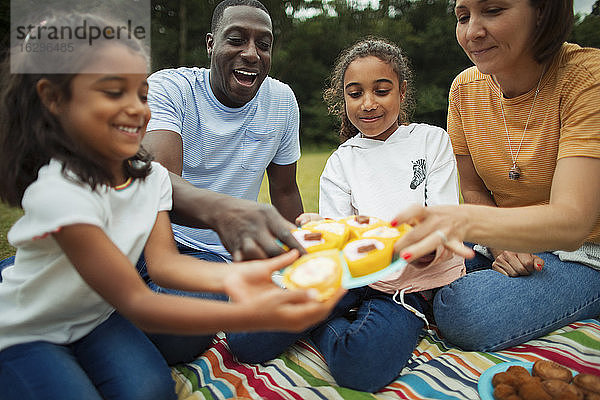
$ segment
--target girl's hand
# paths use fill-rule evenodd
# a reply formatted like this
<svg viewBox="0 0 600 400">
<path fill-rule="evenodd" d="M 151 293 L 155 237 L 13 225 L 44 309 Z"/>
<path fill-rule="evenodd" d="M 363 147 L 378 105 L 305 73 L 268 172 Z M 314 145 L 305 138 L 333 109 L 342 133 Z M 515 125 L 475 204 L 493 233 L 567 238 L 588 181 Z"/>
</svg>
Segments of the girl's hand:
<svg viewBox="0 0 600 400">
<path fill-rule="evenodd" d="M 279 270 L 292 263 L 299 255 L 298 251 L 294 250 L 268 260 L 239 263 L 232 264 L 232 270 L 225 280 L 225 289 L 231 300 L 247 308 L 250 317 L 251 325 L 246 327 L 248 331 L 255 330 L 273 330 L 302 331 L 326 318 L 339 299 L 344 295 L 345 291 L 340 289 L 329 299 L 323 302 L 317 301 L 315 295 L 309 291 L 299 290 L 288 290 L 282 289 L 273 283 L 271 277 L 272 273 Z"/>
<path fill-rule="evenodd" d="M 301 226 L 309 222 L 314 221 L 323 220 L 324 218 L 318 214 L 316 213 L 303 213 L 296 218 L 295 222 L 297 226 Z"/>
<path fill-rule="evenodd" d="M 395 252 L 407 261 L 411 262 L 436 250 L 437 246 L 442 246 L 461 257 L 468 258 L 474 257 L 474 251 L 462 243 L 465 234 L 466 216 L 462 215 L 460 206 L 436 206 L 426 207 L 414 205 L 409 207 L 395 217 L 392 221 L 392 225 L 396 226 L 406 222 L 414 227 L 394 244 Z"/>
<path fill-rule="evenodd" d="M 495 256 L 495 260 L 492 264 L 492 269 L 505 275 L 511 277 L 525 276 L 529 275 L 535 271 L 539 271 L 543 268 L 544 262 L 541 258 L 533 254 L 527 253 L 517 253 L 509 251 L 500 251 L 498 256 L 496 250 L 491 252 Z"/>
</svg>

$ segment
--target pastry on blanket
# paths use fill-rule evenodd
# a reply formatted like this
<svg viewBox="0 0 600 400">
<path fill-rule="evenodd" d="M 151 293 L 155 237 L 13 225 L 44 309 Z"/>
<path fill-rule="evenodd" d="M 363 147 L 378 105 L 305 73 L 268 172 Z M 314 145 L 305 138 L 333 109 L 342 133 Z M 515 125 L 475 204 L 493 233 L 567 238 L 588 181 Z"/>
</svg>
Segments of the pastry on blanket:
<svg viewBox="0 0 600 400">
<path fill-rule="evenodd" d="M 553 400 L 551 395 L 546 392 L 540 380 L 529 380 L 519 386 L 517 390 L 520 397 L 524 400 Z"/>
<path fill-rule="evenodd" d="M 364 232 L 380 226 L 389 225 L 387 222 L 379 218 L 360 215 L 355 215 L 353 216 L 347 217 L 340 220 L 340 221 L 348 226 L 350 230 L 350 239 L 356 239 L 361 237 Z"/>
<path fill-rule="evenodd" d="M 505 371 L 506 372 L 501 372 L 497 373 L 492 377 L 492 381 L 491 382 L 493 387 L 495 388 L 496 386 L 503 385 L 508 385 L 513 387 L 517 387 L 519 383 L 515 376 Z"/>
<path fill-rule="evenodd" d="M 328 299 L 341 286 L 342 268 L 339 252 L 336 248 L 308 254 L 301 257 L 283 271 L 283 283 L 286 288 L 295 289 L 316 289 L 319 293 L 317 298 L 322 301 Z"/>
<path fill-rule="evenodd" d="M 326 231 L 319 231 L 311 229 L 304 229 L 304 227 L 292 231 L 292 234 L 301 245 L 305 248 L 308 253 L 330 249 L 339 248 L 340 237 L 333 233 Z"/>
<path fill-rule="evenodd" d="M 542 381 L 542 385 L 547 393 L 551 395 L 553 399 L 570 400 L 583 400 L 584 397 L 583 392 L 574 385 L 561 380 L 553 379 Z"/>
<path fill-rule="evenodd" d="M 372 238 L 366 238 L 349 241 L 343 249 L 343 254 L 349 269 L 350 274 L 355 278 L 367 275 L 380 270 L 388 266 L 392 262 L 393 248 L 393 244 L 389 242 L 387 243 L 381 240 Z"/>
<path fill-rule="evenodd" d="M 305 229 L 318 232 L 328 232 L 328 240 L 333 241 L 332 245 L 336 248 L 341 249 L 348 240 L 350 235 L 349 227 L 345 224 L 331 219 L 323 219 L 325 220 L 311 221 L 303 225 L 301 229 Z"/>
<path fill-rule="evenodd" d="M 561 380 L 566 382 L 570 382 L 572 378 L 572 372 L 568 369 L 555 362 L 546 360 L 538 360 L 533 364 L 532 371 L 532 375 L 540 377 L 542 380 L 555 379 Z"/>
<path fill-rule="evenodd" d="M 393 227 L 385 225 L 382 225 L 372 229 L 365 231 L 361 234 L 361 238 L 377 238 L 383 241 L 394 243 L 397 240 L 410 230 L 413 228 L 407 224 L 402 224 L 398 227 Z"/>
<path fill-rule="evenodd" d="M 495 400 L 505 400 L 512 396 L 516 395 L 516 390 L 513 386 L 503 383 L 501 383 L 494 386 L 493 395 Z"/>
<path fill-rule="evenodd" d="M 600 376 L 589 374 L 582 374 L 576 375 L 573 379 L 573 384 L 575 385 L 583 391 L 585 395 L 585 399 L 592 398 L 591 396 L 594 395 L 600 400 Z"/>
</svg>

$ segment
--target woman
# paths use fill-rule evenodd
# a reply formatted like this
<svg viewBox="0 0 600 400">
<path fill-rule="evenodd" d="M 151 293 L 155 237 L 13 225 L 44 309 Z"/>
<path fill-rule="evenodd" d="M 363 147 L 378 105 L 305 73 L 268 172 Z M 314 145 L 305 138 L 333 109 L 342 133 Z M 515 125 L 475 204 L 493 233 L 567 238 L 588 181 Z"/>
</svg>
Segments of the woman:
<svg viewBox="0 0 600 400">
<path fill-rule="evenodd" d="M 457 159 L 464 205 L 407 209 L 396 217 L 395 223 L 409 221 L 417 224 L 416 228 L 396 244 L 397 251 L 409 261 L 432 250 L 441 243 L 458 254 L 470 258 L 476 254 L 461 241 L 475 242 L 477 256 L 467 262 L 467 275 L 438 291 L 434 303 L 434 312 L 439 328 L 448 340 L 468 350 L 492 351 L 516 345 L 548 333 L 571 322 L 600 315 L 600 97 L 600 51 L 565 43 L 573 22 L 573 2 L 562 0 L 507 0 L 499 1 L 457 0 L 455 5 L 457 41 L 475 65 L 458 75 L 451 86 L 448 119 L 448 129 Z"/>
</svg>

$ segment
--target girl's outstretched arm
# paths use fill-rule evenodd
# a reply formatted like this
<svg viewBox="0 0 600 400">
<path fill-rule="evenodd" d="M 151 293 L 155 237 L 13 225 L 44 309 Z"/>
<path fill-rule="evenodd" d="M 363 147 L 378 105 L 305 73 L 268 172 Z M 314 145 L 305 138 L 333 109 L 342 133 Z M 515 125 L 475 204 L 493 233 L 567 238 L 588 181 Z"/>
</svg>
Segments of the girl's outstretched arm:
<svg viewBox="0 0 600 400">
<path fill-rule="evenodd" d="M 187 297 L 158 294 L 150 290 L 141 279 L 131 262 L 113 243 L 99 227 L 85 224 L 76 224 L 64 227 L 53 235 L 55 239 L 87 284 L 123 315 L 145 330 L 156 332 L 188 334 L 213 333 L 221 330 L 232 331 L 282 330 L 301 331 L 324 319 L 343 294 L 341 290 L 328 301 L 322 303 L 315 300 L 305 291 L 285 291 L 270 283 L 270 273 L 281 268 L 293 261 L 298 256 L 292 253 L 270 260 L 247 263 L 247 272 L 240 268 L 220 280 L 219 286 L 239 302 L 220 302 Z M 235 293 L 239 287 L 235 282 L 246 282 L 243 293 Z M 245 290 L 259 286 L 259 290 Z"/>
</svg>

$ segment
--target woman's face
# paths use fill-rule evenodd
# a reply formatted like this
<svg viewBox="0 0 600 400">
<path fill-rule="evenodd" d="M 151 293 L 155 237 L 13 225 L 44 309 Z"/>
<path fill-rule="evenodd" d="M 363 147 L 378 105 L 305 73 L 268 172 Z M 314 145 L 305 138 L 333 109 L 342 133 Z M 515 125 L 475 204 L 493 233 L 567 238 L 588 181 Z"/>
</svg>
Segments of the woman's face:
<svg viewBox="0 0 600 400">
<path fill-rule="evenodd" d="M 399 82 L 398 75 L 389 64 L 374 56 L 369 56 L 351 61 L 344 75 L 344 98 L 346 113 L 351 123 L 365 136 L 377 140 L 386 140 L 398 127 L 398 119 L 401 105 L 404 99 L 406 87 L 406 82 Z"/>
<path fill-rule="evenodd" d="M 455 12 L 457 19 L 456 32 L 457 40 L 467 55 L 482 73 L 495 75 L 517 73 L 524 67 L 528 67 L 534 59 L 532 47 L 532 40 L 538 18 L 538 9 L 533 7 L 529 0 L 456 0 Z"/>
</svg>

